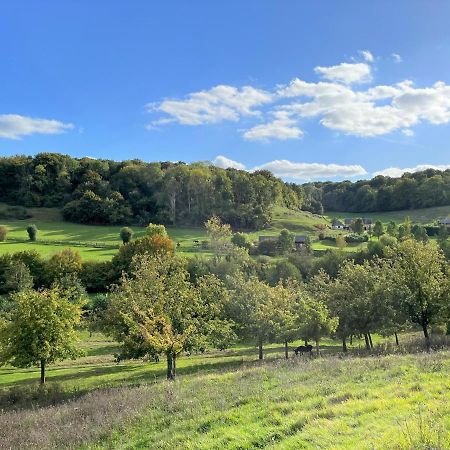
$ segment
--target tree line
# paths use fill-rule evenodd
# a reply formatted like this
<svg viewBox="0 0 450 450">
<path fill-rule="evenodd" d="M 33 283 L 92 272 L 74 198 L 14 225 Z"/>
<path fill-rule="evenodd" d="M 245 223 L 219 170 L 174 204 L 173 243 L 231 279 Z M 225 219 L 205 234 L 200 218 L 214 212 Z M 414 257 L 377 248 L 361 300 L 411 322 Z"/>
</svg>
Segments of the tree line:
<svg viewBox="0 0 450 450">
<path fill-rule="evenodd" d="M 260 229 L 270 222 L 272 207 L 277 203 L 293 209 L 300 209 L 304 202 L 304 193 L 300 186 L 283 182 L 267 171 L 248 172 L 234 169 L 220 169 L 208 163 L 198 163 L 190 164 L 166 162 L 148 163 L 138 160 L 119 162 L 86 158 L 79 159 L 55 153 L 42 153 L 35 156 L 17 156 L 0 158 L 0 201 L 25 206 L 62 207 L 64 218 L 74 222 L 96 224 L 145 224 L 153 222 L 169 225 L 202 225 L 213 213 L 235 228 L 250 229 Z"/>
<path fill-rule="evenodd" d="M 327 211 L 364 212 L 390 211 L 450 205 L 450 170 L 441 171 L 432 169 L 428 169 L 417 173 L 406 173 L 397 179 L 380 175 L 368 180 L 353 182 L 348 181 L 336 182 L 317 182 L 303 185 L 307 197 L 313 198 L 315 207 L 319 212 L 322 207 Z"/>
<path fill-rule="evenodd" d="M 207 221 L 206 226 L 211 242 L 212 257 L 208 259 L 187 260 L 175 254 L 175 247 L 163 226 L 150 226 L 146 236 L 123 245 L 114 262 L 119 278 L 106 295 L 97 298 L 86 308 L 87 299 L 75 269 L 71 274 L 61 269 L 77 265 L 73 252 L 65 251 L 66 262 L 49 259 L 47 268 L 54 276 L 48 288 L 34 289 L 32 276 L 24 263 L 17 264 L 11 281 L 22 283 L 3 298 L 0 317 L 0 362 L 22 367 L 41 365 L 41 381 L 45 382 L 45 368 L 55 360 L 79 356 L 75 331 L 81 322 L 91 330 L 100 330 L 115 339 L 122 346 L 117 360 L 133 358 L 156 360 L 163 356 L 167 362 L 167 378 L 175 379 L 177 358 L 182 354 L 214 348 L 223 349 L 242 339 L 252 339 L 258 348 L 259 359 L 264 359 L 264 345 L 273 342 L 283 343 L 288 357 L 289 343 L 298 339 L 314 342 L 318 353 L 323 337 L 332 337 L 341 339 L 343 352 L 347 351 L 347 342 L 354 336 L 364 336 L 367 348 L 373 348 L 372 333 L 395 335 L 414 326 L 422 330 L 426 347 L 430 348 L 430 327 L 447 327 L 450 317 L 450 271 L 448 262 L 436 242 L 416 240 L 412 235 L 385 243 L 381 254 L 362 259 L 340 258 L 334 272 L 320 269 L 305 281 L 286 273 L 277 280 L 267 281 L 257 273 L 247 250 L 234 244 L 230 226 L 213 217 Z"/>
</svg>

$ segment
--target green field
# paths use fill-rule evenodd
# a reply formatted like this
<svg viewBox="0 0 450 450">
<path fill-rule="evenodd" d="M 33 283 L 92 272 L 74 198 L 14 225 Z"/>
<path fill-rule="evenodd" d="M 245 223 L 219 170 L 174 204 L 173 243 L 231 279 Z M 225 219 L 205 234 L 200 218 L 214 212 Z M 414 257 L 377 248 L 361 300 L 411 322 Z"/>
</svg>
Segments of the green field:
<svg viewBox="0 0 450 450">
<path fill-rule="evenodd" d="M 327 216 L 330 221 L 334 217 L 342 219 L 345 218 L 355 218 L 360 217 L 369 218 L 374 221 L 379 220 L 385 223 L 392 221 L 396 223 L 402 223 L 407 216 L 414 222 L 425 224 L 433 223 L 437 218 L 444 218 L 450 215 L 450 206 L 443 206 L 439 207 L 435 207 L 422 209 L 418 209 L 399 211 L 365 213 L 331 212 L 327 213 Z"/>
<path fill-rule="evenodd" d="M 26 220 L 0 220 L 0 225 L 5 225 L 9 230 L 7 242 L 0 243 L 0 254 L 16 252 L 22 250 L 35 249 L 45 257 L 50 256 L 64 248 L 70 247 L 78 250 L 84 259 L 109 260 L 116 252 L 121 243 L 119 233 L 122 226 L 102 226 L 75 224 L 63 221 L 59 210 L 55 208 L 28 208 L 28 212 L 34 217 Z M 429 223 L 440 217 L 444 217 L 450 214 L 450 206 L 417 210 L 376 213 L 331 213 L 325 217 L 302 211 L 293 211 L 286 208 L 278 207 L 274 208 L 271 226 L 263 230 L 248 233 L 250 238 L 256 242 L 259 235 L 278 235 L 281 229 L 285 228 L 296 234 L 309 236 L 313 242 L 312 246 L 314 250 L 323 251 L 337 248 L 334 244 L 328 241 L 317 241 L 317 237 L 320 231 L 318 227 L 330 224 L 331 217 L 368 217 L 374 220 L 381 220 L 386 223 L 390 221 L 402 222 L 407 215 L 414 221 L 425 223 Z M 171 238 L 178 244 L 177 252 L 183 255 L 189 256 L 201 253 L 208 255 L 208 251 L 201 247 L 201 241 L 207 239 L 205 228 L 179 227 L 168 227 L 168 232 Z M 31 223 L 36 224 L 39 230 L 37 242 L 32 243 L 27 240 L 26 226 Z M 145 227 L 132 227 L 136 238 L 145 235 Z M 343 250 L 350 252 L 363 248 L 366 244 L 348 246 Z M 6 207 L 0 203 L 0 209 Z"/>
<path fill-rule="evenodd" d="M 444 350 L 431 353 L 401 354 L 386 350 L 386 339 L 377 336 L 374 354 L 366 354 L 360 341 L 356 339 L 347 357 L 342 356 L 338 342 L 326 340 L 322 348 L 322 357 L 292 357 L 286 362 L 281 346 L 269 345 L 266 361 L 257 362 L 256 349 L 251 345 L 240 345 L 222 352 L 214 351 L 179 359 L 177 382 L 164 381 L 165 363 L 131 362 L 114 363 L 113 354 L 118 347 L 98 333 L 90 338 L 82 332 L 86 356 L 74 362 L 63 362 L 48 369 L 48 395 L 52 398 L 51 386 L 58 385 L 58 396 L 54 397 L 53 406 L 29 409 L 29 404 L 17 412 L 7 406 L 0 417 L 0 439 L 12 448 L 64 448 L 195 449 L 250 449 L 259 448 L 282 449 L 444 449 L 450 446 L 450 353 Z M 17 397 L 21 391 L 30 392 L 38 377 L 37 369 L 15 369 L 8 367 L 0 369 L 0 401 Z M 414 334 L 400 336 L 405 346 L 418 337 Z"/>
</svg>

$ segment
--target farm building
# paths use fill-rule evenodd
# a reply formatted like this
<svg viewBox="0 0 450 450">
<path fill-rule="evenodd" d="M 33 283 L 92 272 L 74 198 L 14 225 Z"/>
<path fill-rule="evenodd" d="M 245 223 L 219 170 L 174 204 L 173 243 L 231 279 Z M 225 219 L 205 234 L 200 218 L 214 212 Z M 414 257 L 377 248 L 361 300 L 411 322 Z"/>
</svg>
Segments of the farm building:
<svg viewBox="0 0 450 450">
<path fill-rule="evenodd" d="M 444 225 L 445 226 L 450 227 L 450 217 L 446 217 L 448 218 L 438 219 L 438 225 L 440 226 Z"/>
<path fill-rule="evenodd" d="M 335 229 L 344 229 L 345 227 L 344 223 L 338 219 L 334 218 L 332 222 L 332 228 Z"/>
</svg>

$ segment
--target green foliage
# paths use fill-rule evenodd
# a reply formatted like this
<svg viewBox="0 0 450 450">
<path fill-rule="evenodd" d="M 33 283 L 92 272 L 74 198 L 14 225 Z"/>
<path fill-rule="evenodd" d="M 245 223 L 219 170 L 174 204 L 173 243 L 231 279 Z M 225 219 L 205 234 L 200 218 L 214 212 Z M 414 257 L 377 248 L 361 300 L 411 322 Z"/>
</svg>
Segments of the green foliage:
<svg viewBox="0 0 450 450">
<path fill-rule="evenodd" d="M 3 289 L 5 292 L 12 293 L 31 290 L 33 286 L 33 278 L 27 266 L 22 262 L 13 260 L 7 269 L 4 278 L 4 282 Z"/>
<path fill-rule="evenodd" d="M 14 305 L 11 312 L 0 320 L 0 362 L 4 364 L 8 363 L 16 367 L 29 367 L 35 365 L 41 365 L 41 383 L 45 382 L 45 367 L 55 361 L 70 358 L 75 358 L 81 354 L 76 348 L 77 336 L 75 328 L 80 323 L 81 305 L 67 300 L 58 289 L 44 291 L 32 291 L 20 292 L 14 295 Z"/>
<path fill-rule="evenodd" d="M 377 220 L 375 223 L 372 232 L 373 230 L 373 235 L 380 239 L 380 238 L 385 232 L 383 223 L 381 221 Z"/>
<path fill-rule="evenodd" d="M 82 260 L 78 251 L 67 248 L 55 254 L 46 262 L 45 267 L 47 283 L 49 285 L 65 276 L 71 276 L 78 277 L 82 269 Z"/>
<path fill-rule="evenodd" d="M 339 249 L 342 249 L 346 247 L 347 245 L 347 241 L 345 236 L 339 235 L 335 237 L 335 241 L 336 245 Z"/>
<path fill-rule="evenodd" d="M 448 227 L 444 225 L 441 225 L 439 228 L 438 235 L 438 237 L 437 235 L 439 241 L 442 242 L 446 241 L 448 239 L 449 235 Z"/>
<path fill-rule="evenodd" d="M 157 235 L 163 237 L 168 237 L 166 229 L 164 225 L 149 223 L 146 229 L 146 232 L 147 236 L 153 236 Z"/>
<path fill-rule="evenodd" d="M 107 327 L 112 335 L 122 344 L 121 358 L 157 358 L 161 353 L 167 356 L 167 377 L 172 380 L 175 376 L 175 358 L 183 351 L 204 350 L 208 344 L 208 337 L 210 333 L 210 327 L 220 315 L 221 307 L 220 303 L 226 295 L 226 291 L 221 287 L 221 282 L 212 276 L 198 281 L 198 288 L 190 283 L 188 273 L 184 267 L 183 261 L 169 254 L 161 254 L 151 257 L 147 255 L 133 258 L 133 278 L 124 277 L 119 288 L 110 296 L 108 308 L 106 313 Z M 214 326 L 216 330 L 226 322 Z"/>
<path fill-rule="evenodd" d="M 359 235 L 362 235 L 364 232 L 364 224 L 362 219 L 361 218 L 357 218 L 352 224 L 351 227 L 354 232 Z"/>
<path fill-rule="evenodd" d="M 395 222 L 394 221 L 390 221 L 387 226 L 386 229 L 387 234 L 391 236 L 396 236 L 397 232 L 397 226 Z"/>
<path fill-rule="evenodd" d="M 368 241 L 368 237 L 367 235 L 351 234 L 350 234 L 345 236 L 345 241 L 348 243 L 359 243 L 366 242 Z"/>
<path fill-rule="evenodd" d="M 120 231 L 120 237 L 122 241 L 123 244 L 127 244 L 132 239 L 133 235 L 133 231 L 131 228 L 127 227 L 123 227 Z"/>
<path fill-rule="evenodd" d="M 247 234 L 238 232 L 237 233 L 233 233 L 231 240 L 231 241 L 235 246 L 243 248 L 248 249 L 251 247 L 251 243 L 249 239 Z"/>
<path fill-rule="evenodd" d="M 2 242 L 6 241 L 8 232 L 8 228 L 4 226 L 0 226 L 0 242 Z"/>
<path fill-rule="evenodd" d="M 36 226 L 37 225 L 32 224 L 30 225 L 28 225 L 26 230 L 28 234 L 30 242 L 31 241 L 36 241 L 37 237 L 38 230 Z"/>
<path fill-rule="evenodd" d="M 288 253 L 293 250 L 295 236 L 286 229 L 282 229 L 278 237 L 278 245 L 280 252 L 284 254 Z"/>
</svg>

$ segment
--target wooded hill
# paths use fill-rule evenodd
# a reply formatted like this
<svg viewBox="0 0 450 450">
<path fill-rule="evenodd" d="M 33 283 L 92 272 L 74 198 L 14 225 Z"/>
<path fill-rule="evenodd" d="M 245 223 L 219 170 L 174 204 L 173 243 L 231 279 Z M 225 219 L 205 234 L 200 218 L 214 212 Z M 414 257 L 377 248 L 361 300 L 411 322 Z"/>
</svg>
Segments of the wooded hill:
<svg viewBox="0 0 450 450">
<path fill-rule="evenodd" d="M 396 178 L 379 176 L 367 181 L 320 182 L 301 185 L 283 182 L 268 171 L 256 171 L 252 173 L 234 169 L 222 169 L 204 162 L 190 164 L 166 162 L 147 163 L 139 160 L 130 160 L 121 162 L 88 158 L 79 159 L 57 153 L 42 153 L 35 156 L 17 156 L 0 158 L 0 201 L 18 205 L 29 206 L 62 207 L 65 220 L 82 223 L 99 224 L 119 224 L 132 223 L 145 225 L 152 222 L 174 225 L 202 225 L 211 215 L 216 215 L 236 229 L 260 229 L 270 223 L 273 205 L 282 205 L 294 210 L 302 209 L 321 214 L 325 211 L 353 211 L 364 212 L 385 211 L 446 205 L 450 205 L 450 170 L 444 171 L 429 170 Z"/>
</svg>

